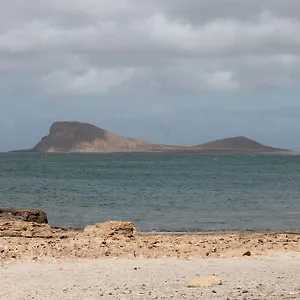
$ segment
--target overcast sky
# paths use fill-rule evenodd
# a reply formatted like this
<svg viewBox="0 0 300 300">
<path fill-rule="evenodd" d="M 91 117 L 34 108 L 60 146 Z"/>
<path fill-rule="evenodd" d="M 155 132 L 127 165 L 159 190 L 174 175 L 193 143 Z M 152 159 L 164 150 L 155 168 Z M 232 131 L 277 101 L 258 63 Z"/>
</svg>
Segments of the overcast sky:
<svg viewBox="0 0 300 300">
<path fill-rule="evenodd" d="M 31 147 L 43 136 L 47 134 L 52 122 L 58 120 L 75 120 L 87 122 L 122 135 L 142 138 L 151 142 L 179 144 L 194 144 L 224 137 L 243 135 L 274 146 L 300 149 L 300 0 L 83 0 L 0 0 L 0 151 Z"/>
</svg>

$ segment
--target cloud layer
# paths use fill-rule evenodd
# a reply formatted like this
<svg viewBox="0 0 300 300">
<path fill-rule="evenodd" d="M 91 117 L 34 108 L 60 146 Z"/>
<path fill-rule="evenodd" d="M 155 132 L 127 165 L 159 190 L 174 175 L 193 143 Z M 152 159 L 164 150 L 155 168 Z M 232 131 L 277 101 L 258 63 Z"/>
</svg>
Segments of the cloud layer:
<svg viewBox="0 0 300 300">
<path fill-rule="evenodd" d="M 300 86 L 300 2 L 288 0 L 243 1 L 239 0 L 185 0 L 67 0 L 63 1 L 53 0 L 10 0 L 0 12 L 0 76 L 23 77 L 31 88 L 48 95 L 103 95 L 143 88 L 158 90 L 209 91 L 224 91 L 257 90 L 275 88 L 290 88 Z"/>
</svg>

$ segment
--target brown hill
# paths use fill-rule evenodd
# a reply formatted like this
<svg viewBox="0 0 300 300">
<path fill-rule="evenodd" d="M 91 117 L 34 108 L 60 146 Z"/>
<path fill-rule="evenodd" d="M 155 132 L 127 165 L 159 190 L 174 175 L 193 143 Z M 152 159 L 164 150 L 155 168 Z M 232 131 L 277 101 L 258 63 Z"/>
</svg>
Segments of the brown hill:
<svg viewBox="0 0 300 300">
<path fill-rule="evenodd" d="M 54 122 L 51 127 L 49 134 L 41 139 L 39 143 L 31 149 L 24 151 L 37 152 L 128 152 L 171 151 L 190 151 L 218 153 L 230 153 L 234 152 L 239 153 L 252 153 L 281 152 L 285 150 L 278 149 L 263 145 L 245 137 L 240 137 L 228 138 L 202 144 L 191 146 L 172 146 L 156 144 L 152 144 L 140 139 L 123 137 L 107 131 L 90 124 L 77 122 Z"/>
<path fill-rule="evenodd" d="M 90 124 L 77 122 L 54 122 L 50 129 L 49 135 L 45 136 L 32 150 L 36 152 L 107 152 L 138 151 L 155 150 L 159 145 L 151 144 L 139 139 L 131 138 L 126 138 L 107 131 Z"/>
<path fill-rule="evenodd" d="M 274 152 L 283 151 L 285 150 L 275 148 L 268 146 L 264 145 L 253 140 L 245 137 L 243 136 L 237 136 L 239 137 L 228 138 L 222 139 L 193 146 L 193 148 L 204 151 L 214 151 L 233 152 L 237 151 L 242 152 Z"/>
</svg>

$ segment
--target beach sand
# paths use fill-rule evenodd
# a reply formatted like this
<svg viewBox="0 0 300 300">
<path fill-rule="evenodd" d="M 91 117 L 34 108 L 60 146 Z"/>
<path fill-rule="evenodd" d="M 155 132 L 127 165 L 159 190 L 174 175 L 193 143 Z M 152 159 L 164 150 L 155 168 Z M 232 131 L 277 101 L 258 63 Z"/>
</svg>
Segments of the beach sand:
<svg viewBox="0 0 300 300">
<path fill-rule="evenodd" d="M 120 234 L 113 235 L 91 234 L 73 231 L 52 233 L 44 232 L 38 233 L 36 236 L 28 235 L 28 230 L 22 232 L 22 236 L 12 236 L 5 234 L 2 238 L 0 230 L 0 262 L 19 260 L 32 260 L 48 258 L 65 259 L 78 259 L 117 258 L 220 258 L 241 257 L 248 252 L 252 255 L 271 255 L 278 252 L 300 252 L 300 234 L 296 232 L 292 233 L 277 232 L 263 233 L 248 232 L 244 233 L 218 233 L 182 234 L 144 234 L 138 233 L 131 237 Z"/>
<path fill-rule="evenodd" d="M 55 299 L 59 300 L 64 299 L 145 299 L 274 299 L 300 299 L 300 284 L 299 280 L 300 268 L 300 253 L 286 253 L 267 257 L 221 258 L 215 259 L 105 259 L 72 261 L 48 260 L 36 262 L 24 262 L 4 263 L 0 269 L 0 280 L 1 284 L 0 299 L 12 299 L 16 300 L 31 299 Z M 192 289 L 187 287 L 189 280 L 199 276 L 211 276 L 216 275 L 222 279 L 223 284 L 211 287 L 199 288 Z"/>
<path fill-rule="evenodd" d="M 112 222 L 86 227 L 85 231 L 66 230 L 51 227 L 47 224 L 5 220 L 0 227 L 0 299 L 172 299 L 300 299 L 300 233 L 296 232 L 192 233 L 135 233 L 133 223 Z M 224 284 L 216 286 L 192 289 L 188 287 L 188 282 L 197 276 L 219 276 Z"/>
</svg>

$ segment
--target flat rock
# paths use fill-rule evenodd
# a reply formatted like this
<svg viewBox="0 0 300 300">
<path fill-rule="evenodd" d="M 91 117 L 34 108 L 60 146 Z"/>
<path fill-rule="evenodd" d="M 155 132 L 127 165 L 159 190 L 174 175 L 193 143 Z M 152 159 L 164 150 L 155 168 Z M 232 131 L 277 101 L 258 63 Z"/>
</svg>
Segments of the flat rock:
<svg viewBox="0 0 300 300">
<path fill-rule="evenodd" d="M 210 287 L 223 284 L 222 283 L 222 281 L 219 277 L 213 276 L 206 276 L 202 277 L 198 277 L 193 279 L 188 282 L 188 287 L 191 288 L 197 288 Z"/>
<path fill-rule="evenodd" d="M 133 237 L 133 236 L 135 232 L 135 228 L 134 223 L 130 222 L 129 222 L 107 221 L 109 222 L 102 223 L 98 223 L 94 225 L 89 225 L 85 227 L 84 232 L 91 234 L 102 236 L 110 236 L 119 235 L 127 237 Z"/>
<path fill-rule="evenodd" d="M 0 220 L 18 221 L 31 222 L 43 224 L 48 224 L 48 221 L 46 213 L 41 210 L 31 209 L 8 208 L 7 208 L 0 208 Z"/>
</svg>

